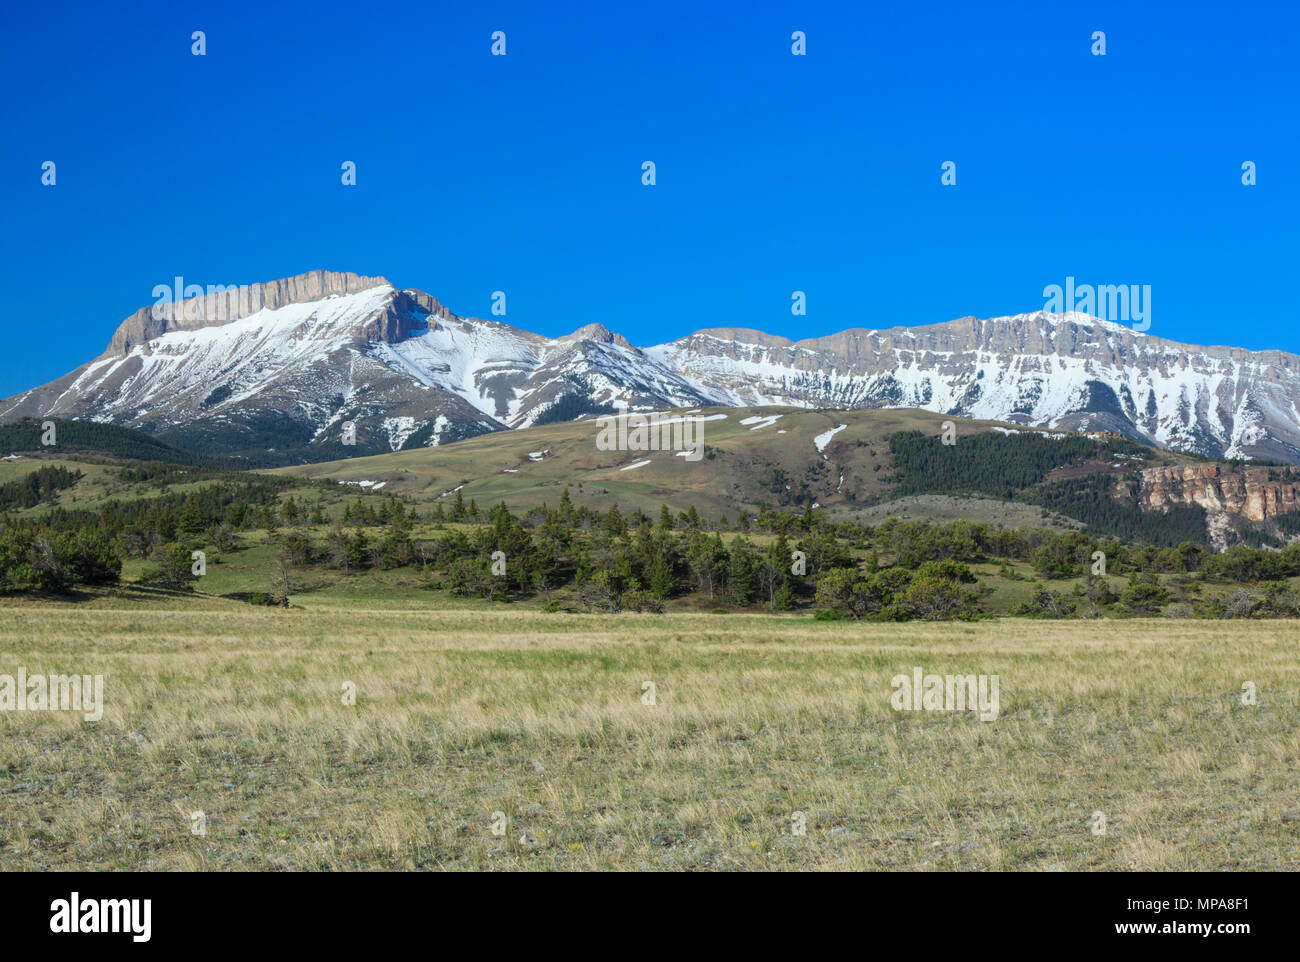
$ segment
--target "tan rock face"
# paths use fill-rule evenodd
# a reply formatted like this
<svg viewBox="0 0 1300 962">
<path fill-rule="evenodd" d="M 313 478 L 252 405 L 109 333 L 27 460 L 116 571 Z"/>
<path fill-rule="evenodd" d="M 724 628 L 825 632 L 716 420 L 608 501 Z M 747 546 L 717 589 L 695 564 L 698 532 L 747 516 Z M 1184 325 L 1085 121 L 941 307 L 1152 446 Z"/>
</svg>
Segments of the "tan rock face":
<svg viewBox="0 0 1300 962">
<path fill-rule="evenodd" d="M 1268 469 L 1247 469 L 1225 472 L 1218 463 L 1174 468 L 1155 468 L 1142 471 L 1140 496 L 1144 508 L 1159 510 L 1172 504 L 1201 506 L 1212 514 L 1221 513 L 1260 522 L 1300 507 L 1300 483 L 1268 481 Z"/>
<path fill-rule="evenodd" d="M 588 340 L 601 344 L 616 344 L 622 347 L 635 350 L 630 343 L 622 335 L 612 332 L 602 324 L 594 323 L 583 326 L 570 334 L 558 338 L 559 341 L 572 342 L 579 342 Z"/>
<path fill-rule="evenodd" d="M 119 326 L 103 356 L 126 354 L 134 347 L 170 331 L 196 330 L 237 321 L 264 308 L 273 310 L 289 304 L 311 302 L 332 294 L 349 294 L 388 284 L 384 278 L 320 270 L 315 270 L 301 275 L 212 293 L 176 302 L 158 303 L 136 311 Z"/>
</svg>

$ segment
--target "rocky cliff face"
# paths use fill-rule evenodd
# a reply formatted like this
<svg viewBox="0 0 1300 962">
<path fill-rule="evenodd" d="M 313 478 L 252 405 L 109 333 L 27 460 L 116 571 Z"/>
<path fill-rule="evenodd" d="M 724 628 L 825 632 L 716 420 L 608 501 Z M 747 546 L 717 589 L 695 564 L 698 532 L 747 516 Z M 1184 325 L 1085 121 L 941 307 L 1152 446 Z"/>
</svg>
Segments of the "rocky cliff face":
<svg viewBox="0 0 1300 962">
<path fill-rule="evenodd" d="M 328 296 L 351 294 L 389 284 L 383 277 L 366 277 L 355 274 L 317 270 L 277 280 L 240 286 L 186 298 L 183 289 L 179 293 L 183 299 L 175 299 L 176 291 L 163 296 L 174 299 L 142 308 L 130 316 L 119 326 L 102 357 L 127 354 L 135 347 L 171 331 L 192 331 L 238 321 L 264 309 L 276 310 L 290 304 L 298 304 L 321 300 Z"/>
<path fill-rule="evenodd" d="M 1292 481 L 1280 482 L 1267 479 L 1268 470 L 1247 468 L 1227 469 L 1218 463 L 1183 467 L 1163 467 L 1144 470 L 1141 475 L 1140 494 L 1144 508 L 1159 510 L 1171 504 L 1199 505 L 1211 513 L 1224 513 L 1256 522 L 1263 522 L 1279 514 L 1300 509 L 1300 485 Z"/>
<path fill-rule="evenodd" d="M 1238 465 L 1202 464 L 1181 467 L 1162 467 L 1145 469 L 1141 472 L 1137 495 L 1144 510 L 1161 510 L 1171 505 L 1196 505 L 1205 509 L 1211 541 L 1218 547 L 1224 547 L 1227 527 L 1242 520 L 1265 524 L 1280 514 L 1300 509 L 1300 479 L 1277 480 L 1277 469 L 1243 467 Z"/>
</svg>

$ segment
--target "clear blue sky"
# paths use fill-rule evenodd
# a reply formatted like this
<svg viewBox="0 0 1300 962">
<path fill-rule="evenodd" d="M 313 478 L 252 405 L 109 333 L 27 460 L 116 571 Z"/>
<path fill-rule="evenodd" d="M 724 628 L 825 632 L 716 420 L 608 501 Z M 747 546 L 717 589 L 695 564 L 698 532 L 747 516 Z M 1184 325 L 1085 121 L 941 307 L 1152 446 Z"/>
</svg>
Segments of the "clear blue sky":
<svg viewBox="0 0 1300 962">
<path fill-rule="evenodd" d="M 491 292 L 507 291 L 509 323 L 552 336 L 600 321 L 639 344 L 659 343 L 707 326 L 746 326 L 792 336 L 1040 310 L 1047 283 L 1151 284 L 1152 334 L 1191 342 L 1300 350 L 1296 279 L 1300 244 L 1300 18 L 1293 4 L 1099 3 L 655 3 L 108 4 L 91 9 L 12 4 L 3 31 L 0 180 L 0 254 L 4 267 L 2 396 L 51 380 L 103 351 L 116 325 L 177 273 L 198 284 L 250 283 L 321 267 L 376 275 L 430 292 L 458 313 L 489 317 Z M 790 315 L 793 290 L 807 292 L 808 316 Z M 806 31 L 808 56 L 791 56 L 791 32 Z M 490 56 L 492 31 L 507 32 L 507 56 Z M 358 186 L 341 186 L 340 164 L 356 161 Z M 1090 55 L 1092 31 L 1106 31 L 1107 56 Z M 940 185 L 941 163 L 957 163 L 957 187 Z M 1241 163 L 1257 163 L 1258 186 L 1241 186 Z M 206 31 L 207 56 L 191 56 L 192 31 Z M 43 161 L 57 162 L 57 186 L 40 185 Z M 642 161 L 657 163 L 657 186 L 641 185 Z"/>
</svg>

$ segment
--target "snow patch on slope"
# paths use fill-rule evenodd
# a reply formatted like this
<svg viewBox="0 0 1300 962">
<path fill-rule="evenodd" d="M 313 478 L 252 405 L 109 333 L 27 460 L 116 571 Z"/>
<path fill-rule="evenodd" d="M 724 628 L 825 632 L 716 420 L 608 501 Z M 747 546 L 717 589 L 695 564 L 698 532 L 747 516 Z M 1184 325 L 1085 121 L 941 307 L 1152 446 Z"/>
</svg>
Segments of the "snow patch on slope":
<svg viewBox="0 0 1300 962">
<path fill-rule="evenodd" d="M 813 440 L 818 452 L 824 454 L 825 449 L 836 434 L 848 427 L 848 424 L 841 424 L 817 436 Z"/>
</svg>

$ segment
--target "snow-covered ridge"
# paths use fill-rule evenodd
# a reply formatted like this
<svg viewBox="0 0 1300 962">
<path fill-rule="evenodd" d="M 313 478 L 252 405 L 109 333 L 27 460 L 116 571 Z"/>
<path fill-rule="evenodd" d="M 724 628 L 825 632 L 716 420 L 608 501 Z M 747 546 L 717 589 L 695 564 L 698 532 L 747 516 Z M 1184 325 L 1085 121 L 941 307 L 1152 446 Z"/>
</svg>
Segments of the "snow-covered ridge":
<svg viewBox="0 0 1300 962">
<path fill-rule="evenodd" d="M 1184 345 L 1079 313 L 1051 314 L 1040 311 L 991 319 L 970 318 L 909 328 L 861 329 L 796 341 L 741 329 L 712 329 L 640 350 L 598 324 L 559 338 L 543 337 L 494 320 L 458 317 L 422 291 L 396 289 L 382 279 L 312 274 L 276 283 L 281 301 L 319 288 L 332 291 L 315 299 L 286 302 L 219 325 L 173 330 L 139 341 L 123 335 L 122 346 L 49 385 L 0 402 L 0 420 L 47 415 L 92 419 L 160 431 L 190 428 L 239 448 L 271 425 L 295 443 L 343 444 L 352 430 L 361 453 L 442 444 L 477 433 L 596 416 L 619 403 L 639 412 L 710 405 L 822 408 L 906 407 L 1048 429 L 1118 431 L 1165 446 L 1218 456 L 1269 457 L 1300 462 L 1300 357 L 1282 352 Z M 745 423 L 757 431 L 775 422 L 766 418 Z"/>
<path fill-rule="evenodd" d="M 1036 312 L 986 320 L 968 319 L 912 329 L 860 330 L 778 346 L 695 336 L 645 349 L 648 356 L 687 373 L 713 403 L 735 405 L 788 405 L 819 408 L 902 407 L 1048 427 L 1093 428 L 1118 431 L 1168 447 L 1227 457 L 1267 456 L 1300 461 L 1300 359 L 1296 355 L 1183 345 L 1086 315 Z"/>
</svg>

